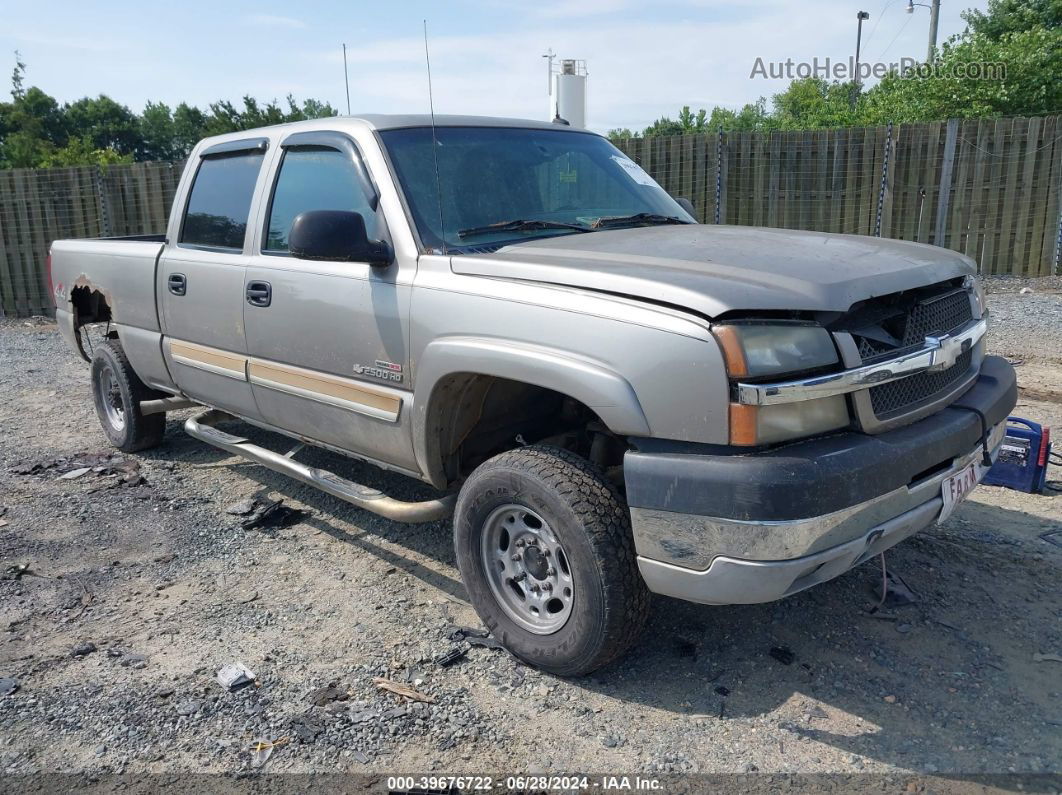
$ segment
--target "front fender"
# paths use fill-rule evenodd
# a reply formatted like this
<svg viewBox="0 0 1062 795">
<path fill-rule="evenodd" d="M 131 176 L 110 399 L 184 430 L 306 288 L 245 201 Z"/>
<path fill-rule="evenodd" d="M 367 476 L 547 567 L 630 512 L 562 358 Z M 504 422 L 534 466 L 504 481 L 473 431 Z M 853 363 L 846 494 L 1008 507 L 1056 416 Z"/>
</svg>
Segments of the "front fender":
<svg viewBox="0 0 1062 795">
<path fill-rule="evenodd" d="M 459 374 L 487 375 L 525 383 L 559 392 L 583 403 L 595 412 L 611 431 L 621 435 L 650 435 L 650 427 L 633 387 L 626 379 L 601 363 L 550 347 L 485 338 L 460 336 L 438 339 L 428 344 L 416 366 L 413 424 L 414 451 L 421 470 L 438 480 L 438 465 L 432 462 L 428 441 L 428 424 L 433 397 L 439 383 L 448 376 Z"/>
</svg>

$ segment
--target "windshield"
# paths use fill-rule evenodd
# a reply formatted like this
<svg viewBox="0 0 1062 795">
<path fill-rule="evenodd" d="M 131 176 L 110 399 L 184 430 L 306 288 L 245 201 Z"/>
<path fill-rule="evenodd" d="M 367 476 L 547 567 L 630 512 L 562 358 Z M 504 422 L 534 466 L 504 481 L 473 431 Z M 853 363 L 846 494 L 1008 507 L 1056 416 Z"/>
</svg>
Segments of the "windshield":
<svg viewBox="0 0 1062 795">
<path fill-rule="evenodd" d="M 437 184 L 430 127 L 380 131 L 382 137 L 425 247 L 458 251 L 534 238 L 657 223 L 693 223 L 693 219 L 635 163 L 605 139 L 593 134 L 568 130 L 476 127 L 440 127 L 436 130 L 439 180 Z"/>
</svg>

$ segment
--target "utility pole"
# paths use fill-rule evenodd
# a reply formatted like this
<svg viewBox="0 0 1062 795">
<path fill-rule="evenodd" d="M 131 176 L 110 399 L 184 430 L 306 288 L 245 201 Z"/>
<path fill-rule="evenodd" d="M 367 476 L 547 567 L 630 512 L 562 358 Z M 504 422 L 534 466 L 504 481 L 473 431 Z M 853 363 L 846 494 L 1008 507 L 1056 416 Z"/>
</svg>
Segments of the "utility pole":
<svg viewBox="0 0 1062 795">
<path fill-rule="evenodd" d="M 861 85 L 860 68 L 861 34 L 863 21 L 870 19 L 869 13 L 864 11 L 857 11 L 857 37 L 854 66 L 854 76 L 850 96 L 850 106 L 853 111 L 857 103 Z"/>
<path fill-rule="evenodd" d="M 914 0 L 908 0 L 908 5 L 906 10 L 908 14 L 913 14 L 915 6 L 925 7 L 930 10 L 930 22 L 928 39 L 927 56 L 926 60 L 929 64 L 934 60 L 934 56 L 937 40 L 940 4 L 940 0 L 931 0 L 931 4 L 919 3 L 915 3 Z"/>
<path fill-rule="evenodd" d="M 349 81 L 347 63 L 346 46 L 344 42 L 342 46 L 343 52 L 344 73 L 346 96 L 347 113 L 348 117 L 351 113 L 349 89 Z"/>
<path fill-rule="evenodd" d="M 929 35 L 927 53 L 927 63 L 933 62 L 937 39 L 940 4 L 940 0 L 931 0 Z"/>
<path fill-rule="evenodd" d="M 551 121 L 553 115 L 552 98 L 552 94 L 553 80 L 552 82 L 553 68 L 552 66 L 555 55 L 552 48 L 548 48 L 547 52 L 541 56 L 547 60 L 547 89 L 549 105 L 549 110 L 548 117 Z"/>
<path fill-rule="evenodd" d="M 857 11 L 857 38 L 855 54 L 855 74 L 854 79 L 857 84 L 861 84 L 861 80 L 859 67 L 860 63 L 861 37 L 862 23 L 870 18 L 869 13 L 864 11 Z"/>
</svg>

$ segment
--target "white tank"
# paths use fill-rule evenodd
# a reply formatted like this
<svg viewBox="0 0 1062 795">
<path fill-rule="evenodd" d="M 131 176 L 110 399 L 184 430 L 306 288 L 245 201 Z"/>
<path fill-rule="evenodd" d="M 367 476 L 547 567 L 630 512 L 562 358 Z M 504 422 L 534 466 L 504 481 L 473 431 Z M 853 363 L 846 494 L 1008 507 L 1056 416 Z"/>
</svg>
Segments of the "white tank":
<svg viewBox="0 0 1062 795">
<path fill-rule="evenodd" d="M 552 108 L 554 118 L 559 117 L 569 122 L 572 127 L 586 128 L 586 85 L 587 77 L 584 62 L 572 60 L 562 60 L 560 73 L 554 75 L 554 84 Z"/>
</svg>

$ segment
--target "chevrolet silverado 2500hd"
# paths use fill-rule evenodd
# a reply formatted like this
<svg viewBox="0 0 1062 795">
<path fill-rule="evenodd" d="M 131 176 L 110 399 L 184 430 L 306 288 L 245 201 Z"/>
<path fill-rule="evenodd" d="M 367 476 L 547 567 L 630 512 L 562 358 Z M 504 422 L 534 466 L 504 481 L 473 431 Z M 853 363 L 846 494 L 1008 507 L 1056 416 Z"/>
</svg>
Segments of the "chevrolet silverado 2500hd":
<svg viewBox="0 0 1062 795">
<path fill-rule="evenodd" d="M 604 137 L 558 124 L 466 117 L 370 116 L 325 119 L 219 136 L 196 145 L 177 190 L 165 237 L 55 241 L 51 275 L 61 333 L 84 356 L 86 324 L 107 324 L 90 360 L 93 395 L 104 432 L 119 449 L 133 452 L 161 443 L 168 409 L 202 406 L 184 427 L 191 435 L 398 521 L 453 520 L 457 558 L 471 601 L 488 627 L 518 656 L 558 674 L 584 674 L 615 658 L 631 644 L 645 620 L 650 591 L 714 605 L 773 601 L 836 576 L 950 514 L 998 453 L 1004 420 L 1016 401 L 1015 372 L 1004 359 L 985 355 L 986 310 L 972 260 L 946 249 L 892 240 L 785 230 L 703 225 Z M 436 500 L 403 502 L 243 438 L 234 422 L 245 422 L 426 481 L 441 492 Z"/>
</svg>

